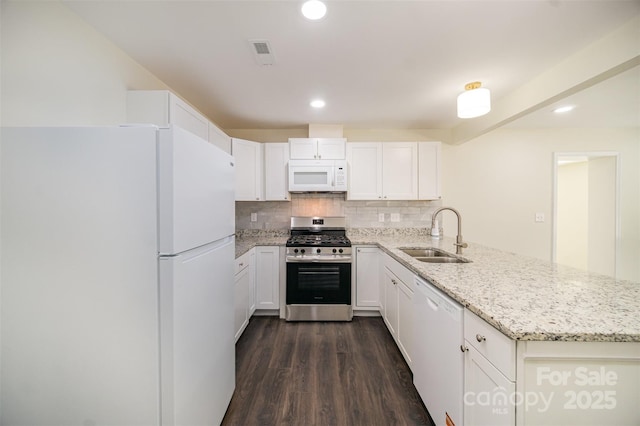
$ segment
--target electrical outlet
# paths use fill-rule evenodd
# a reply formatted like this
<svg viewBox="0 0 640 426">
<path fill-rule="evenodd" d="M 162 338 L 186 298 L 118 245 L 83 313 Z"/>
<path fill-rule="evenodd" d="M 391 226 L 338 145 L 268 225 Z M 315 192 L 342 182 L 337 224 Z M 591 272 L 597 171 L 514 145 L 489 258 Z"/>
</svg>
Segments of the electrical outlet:
<svg viewBox="0 0 640 426">
<path fill-rule="evenodd" d="M 257 222 L 257 213 L 251 213 L 251 222 Z"/>
<path fill-rule="evenodd" d="M 399 222 L 400 220 L 400 214 L 398 213 L 392 213 L 391 216 L 391 222 Z"/>
<path fill-rule="evenodd" d="M 535 222 L 538 223 L 542 223 L 545 221 L 545 217 L 544 213 L 536 213 L 535 216 Z"/>
<path fill-rule="evenodd" d="M 378 216 L 378 221 L 380 222 L 384 222 L 385 219 L 384 214 L 385 213 L 379 213 Z"/>
</svg>

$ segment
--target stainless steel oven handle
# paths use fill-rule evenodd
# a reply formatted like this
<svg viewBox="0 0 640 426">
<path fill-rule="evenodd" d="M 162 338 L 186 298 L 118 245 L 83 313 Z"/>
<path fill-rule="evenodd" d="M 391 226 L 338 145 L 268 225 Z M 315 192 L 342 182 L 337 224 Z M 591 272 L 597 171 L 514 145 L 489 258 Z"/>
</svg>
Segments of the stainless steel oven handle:
<svg viewBox="0 0 640 426">
<path fill-rule="evenodd" d="M 353 259 L 349 258 L 328 258 L 318 259 L 304 258 L 286 257 L 286 263 L 351 263 Z"/>
</svg>

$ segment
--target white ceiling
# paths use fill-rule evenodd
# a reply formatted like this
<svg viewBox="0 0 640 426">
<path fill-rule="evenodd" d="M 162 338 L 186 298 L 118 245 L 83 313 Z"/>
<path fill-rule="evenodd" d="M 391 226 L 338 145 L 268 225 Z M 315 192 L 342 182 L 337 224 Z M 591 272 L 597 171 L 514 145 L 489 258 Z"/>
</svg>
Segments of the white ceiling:
<svg viewBox="0 0 640 426">
<path fill-rule="evenodd" d="M 511 128 L 549 128 L 560 127 L 573 128 L 590 127 L 594 128 L 603 127 L 617 128 L 634 127 L 640 127 L 640 66 L 636 66 L 596 85 L 579 92 L 514 121 L 504 126 Z M 574 110 L 570 112 L 559 114 L 552 111 L 561 106 L 573 106 Z"/>
<path fill-rule="evenodd" d="M 336 0 L 327 2 L 328 14 L 322 21 L 308 22 L 299 12 L 302 0 L 221 1 L 101 1 L 71 0 L 64 3 L 224 129 L 279 128 L 301 128 L 310 123 L 342 124 L 352 128 L 450 128 L 462 122 L 456 116 L 456 96 L 468 82 L 479 80 L 491 90 L 494 101 L 499 99 L 572 54 L 606 35 L 640 13 L 640 1 L 599 0 L 595 1 L 557 0 L 464 1 Z M 251 39 L 268 39 L 274 54 L 275 65 L 258 66 L 252 53 Z M 308 104 L 315 97 L 322 97 L 328 105 L 322 110 L 313 110 Z M 624 104 L 638 100 L 638 72 L 626 78 L 635 79 L 636 87 Z M 575 120 L 583 124 L 590 121 L 584 118 Z M 637 109 L 634 121 L 638 125 Z"/>
</svg>

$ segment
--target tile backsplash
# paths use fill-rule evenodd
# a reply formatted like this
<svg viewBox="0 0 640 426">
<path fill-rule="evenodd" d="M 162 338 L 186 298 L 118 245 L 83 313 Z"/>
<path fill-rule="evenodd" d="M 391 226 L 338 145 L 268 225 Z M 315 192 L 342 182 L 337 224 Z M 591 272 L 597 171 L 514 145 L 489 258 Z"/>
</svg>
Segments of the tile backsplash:
<svg viewBox="0 0 640 426">
<path fill-rule="evenodd" d="M 347 201 L 343 193 L 337 194 L 319 193 L 317 194 L 291 194 L 291 201 L 244 202 L 236 202 L 236 229 L 241 230 L 255 229 L 266 230 L 279 230 L 290 229 L 290 216 L 346 216 L 348 228 L 429 228 L 432 212 L 442 205 L 440 201 Z M 257 221 L 251 222 L 251 213 L 257 214 Z M 380 222 L 378 217 L 384 214 L 384 222 Z M 392 221 L 392 215 L 397 217 L 398 221 Z"/>
</svg>

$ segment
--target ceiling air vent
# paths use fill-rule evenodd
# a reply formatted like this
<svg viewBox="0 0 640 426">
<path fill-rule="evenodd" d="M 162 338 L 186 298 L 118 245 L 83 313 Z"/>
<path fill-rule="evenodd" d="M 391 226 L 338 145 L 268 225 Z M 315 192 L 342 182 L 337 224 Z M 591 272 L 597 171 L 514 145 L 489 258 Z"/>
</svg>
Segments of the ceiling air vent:
<svg viewBox="0 0 640 426">
<path fill-rule="evenodd" d="M 251 44 L 254 55 L 258 64 L 265 66 L 269 65 L 273 65 L 274 59 L 271 48 L 267 40 L 248 40 Z"/>
</svg>

